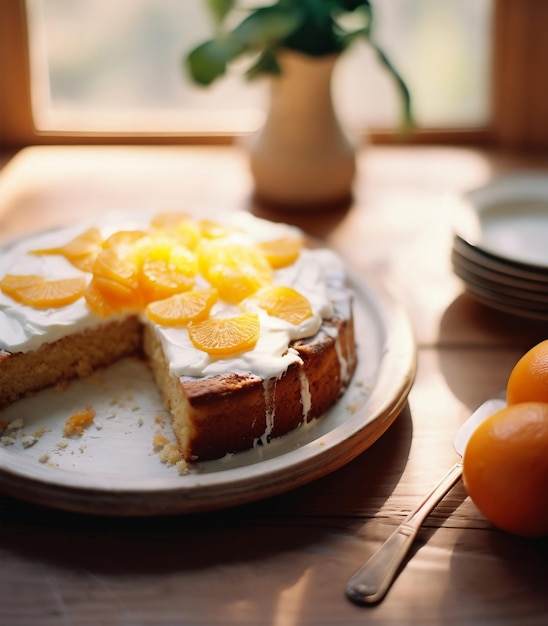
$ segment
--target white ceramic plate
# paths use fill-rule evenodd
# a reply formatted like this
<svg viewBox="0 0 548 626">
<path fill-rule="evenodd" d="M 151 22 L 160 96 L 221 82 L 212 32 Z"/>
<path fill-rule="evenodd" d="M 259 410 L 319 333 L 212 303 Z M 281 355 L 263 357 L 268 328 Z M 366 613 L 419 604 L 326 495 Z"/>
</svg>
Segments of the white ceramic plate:
<svg viewBox="0 0 548 626">
<path fill-rule="evenodd" d="M 522 172 L 494 179 L 491 183 L 469 192 L 462 197 L 460 210 L 457 215 L 456 232 L 463 240 L 508 262 L 528 265 L 548 271 L 548 247 L 545 243 L 548 239 L 548 172 Z"/>
<path fill-rule="evenodd" d="M 548 284 L 545 282 L 534 281 L 520 278 L 491 269 L 483 264 L 474 262 L 473 260 L 461 254 L 455 247 L 451 253 L 451 259 L 453 268 L 457 274 L 461 270 L 475 276 L 477 280 L 484 281 L 491 286 L 497 288 L 506 293 L 548 304 Z"/>
<path fill-rule="evenodd" d="M 522 281 L 526 284 L 532 285 L 534 289 L 544 290 L 548 290 L 548 273 L 538 268 L 521 264 L 507 262 L 500 258 L 469 244 L 457 235 L 454 237 L 453 248 L 453 252 L 458 253 L 460 257 L 465 258 L 477 266 L 496 273 L 504 280 L 508 279 L 513 280 Z"/>
<path fill-rule="evenodd" d="M 466 282 L 473 282 L 486 288 L 498 294 L 503 298 L 513 300 L 528 306 L 532 306 L 548 312 L 548 291 L 545 285 L 543 289 L 528 289 L 529 283 L 517 284 L 512 284 L 508 281 L 499 279 L 494 273 L 490 273 L 481 266 L 472 265 L 466 258 L 462 258 L 453 250 L 452 258 L 453 270 L 458 276 Z"/>
<path fill-rule="evenodd" d="M 11 405 L 0 416 L 21 428 L 5 432 L 14 441 L 6 440 L 0 447 L 0 490 L 13 496 L 64 509 L 107 515 L 147 515 L 181 513 L 209 510 L 244 503 L 287 491 L 335 470 L 359 455 L 381 436 L 397 417 L 404 405 L 415 375 L 416 348 L 407 316 L 397 302 L 385 289 L 354 279 L 355 299 L 355 319 L 359 364 L 351 385 L 335 407 L 310 425 L 264 446 L 216 461 L 200 463 L 181 476 L 175 466 L 163 464 L 153 448 L 153 439 L 158 432 L 173 437 L 159 397 L 146 364 L 129 358 L 84 381 L 75 381 L 64 390 L 50 389 Z M 61 436 L 65 420 L 76 410 L 83 409 L 89 403 L 96 411 L 96 422 L 79 437 L 66 439 Z"/>
</svg>

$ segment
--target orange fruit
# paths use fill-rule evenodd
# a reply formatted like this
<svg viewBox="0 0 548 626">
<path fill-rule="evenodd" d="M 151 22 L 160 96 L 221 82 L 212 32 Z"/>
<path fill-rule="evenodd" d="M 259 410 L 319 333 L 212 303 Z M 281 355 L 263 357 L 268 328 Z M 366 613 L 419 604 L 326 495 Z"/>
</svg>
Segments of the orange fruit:
<svg viewBox="0 0 548 626">
<path fill-rule="evenodd" d="M 71 304 L 80 298 L 84 293 L 86 283 L 83 277 L 49 280 L 33 275 L 7 275 L 0 284 L 5 294 L 7 286 L 10 297 L 23 304 L 37 308 L 58 308 Z"/>
<path fill-rule="evenodd" d="M 531 401 L 548 402 L 548 339 L 537 344 L 522 356 L 515 365 L 510 374 L 507 384 L 507 388 L 506 392 L 508 404 L 512 404 Z"/>
<path fill-rule="evenodd" d="M 222 299 L 235 305 L 272 281 L 273 271 L 265 256 L 255 249 L 243 244 L 222 238 L 219 239 L 203 239 L 198 247 L 197 253 L 198 259 L 198 269 L 211 285 L 217 288 Z"/>
<path fill-rule="evenodd" d="M 189 338 L 196 348 L 213 356 L 227 356 L 237 354 L 252 349 L 258 341 L 260 333 L 260 326 L 258 316 L 253 314 L 246 313 L 239 316 L 220 319 L 214 317 L 198 323 L 193 323 L 188 326 Z"/>
<path fill-rule="evenodd" d="M 206 319 L 213 305 L 218 300 L 218 294 L 216 289 L 203 289 L 190 291 L 172 296 L 168 298 L 150 303 L 147 307 L 146 312 L 148 317 L 153 321 L 159 324 L 167 326 L 173 326 L 186 325 L 192 322 L 198 322 Z"/>
<path fill-rule="evenodd" d="M 312 308 L 307 298 L 294 289 L 286 286 L 272 286 L 260 290 L 251 298 L 258 303 L 259 307 L 265 310 L 270 315 L 279 318 L 292 324 L 297 325 L 313 315 Z"/>
<path fill-rule="evenodd" d="M 539 536 L 548 535 L 548 403 L 534 402 L 524 402 L 503 408 L 485 420 L 473 433 L 465 450 L 463 460 L 463 480 L 470 497 L 482 514 L 496 526 L 510 533 L 527 536 Z"/>
<path fill-rule="evenodd" d="M 283 268 L 295 262 L 298 258 L 303 245 L 302 239 L 295 237 L 287 237 L 259 243 L 258 246 L 269 262 L 271 266 L 275 269 Z"/>
</svg>

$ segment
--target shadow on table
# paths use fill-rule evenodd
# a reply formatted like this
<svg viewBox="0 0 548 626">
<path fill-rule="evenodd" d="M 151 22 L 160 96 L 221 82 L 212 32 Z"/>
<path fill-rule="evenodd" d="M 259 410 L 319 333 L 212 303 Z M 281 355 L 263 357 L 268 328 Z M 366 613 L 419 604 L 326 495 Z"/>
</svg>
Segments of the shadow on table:
<svg viewBox="0 0 548 626">
<path fill-rule="evenodd" d="M 326 239 L 346 216 L 352 207 L 352 202 L 346 202 L 328 207 L 323 207 L 323 210 L 306 212 L 298 209 L 287 208 L 283 210 L 277 207 L 252 202 L 250 210 L 255 216 L 275 222 L 284 222 L 289 223 L 300 228 L 306 233 L 317 239 Z"/>
<path fill-rule="evenodd" d="M 324 535 L 355 525 L 362 526 L 366 518 L 374 516 L 392 492 L 406 466 L 412 435 L 411 416 L 407 404 L 400 415 L 381 438 L 357 458 L 331 474 L 290 492 L 261 501 L 221 511 L 180 516 L 138 518 L 93 516 L 53 510 L 0 495 L 0 551 L 8 551 L 29 559 L 43 561 L 59 568 L 78 568 L 105 573 L 158 573 L 181 570 L 198 570 L 245 560 L 262 560 L 280 551 L 303 550 L 308 545 L 321 542 Z"/>
<path fill-rule="evenodd" d="M 486 622 L 541 624 L 545 622 L 548 611 L 548 596 L 546 592 L 546 582 L 548 574 L 548 538 L 531 539 L 515 536 L 499 531 L 486 533 L 484 529 L 468 529 L 462 530 L 456 541 L 449 568 L 449 579 L 445 599 L 440 608 L 461 605 L 464 601 L 468 607 L 470 620 L 477 619 L 481 613 Z M 507 597 L 503 607 L 497 607 L 496 598 Z"/>
<path fill-rule="evenodd" d="M 446 381 L 456 398 L 472 410 L 489 397 L 497 395 L 505 388 L 507 377 L 518 358 L 533 345 L 548 337 L 547 322 L 531 319 L 521 318 L 492 309 L 480 303 L 464 292 L 447 308 L 440 324 L 438 343 L 441 347 L 440 352 L 440 365 Z M 452 344 L 456 344 L 457 350 L 451 350 Z"/>
</svg>

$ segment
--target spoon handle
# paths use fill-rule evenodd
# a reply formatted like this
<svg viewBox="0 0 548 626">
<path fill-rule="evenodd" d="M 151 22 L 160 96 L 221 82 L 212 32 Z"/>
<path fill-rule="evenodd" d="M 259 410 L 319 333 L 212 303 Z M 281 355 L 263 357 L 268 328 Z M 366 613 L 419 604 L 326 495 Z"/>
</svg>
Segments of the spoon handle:
<svg viewBox="0 0 548 626">
<path fill-rule="evenodd" d="M 432 510 L 462 475 L 462 462 L 457 462 L 434 488 L 397 528 L 361 568 L 349 580 L 346 587 L 346 593 L 349 599 L 359 604 L 370 604 L 375 603 L 382 599 L 397 575 L 399 568 L 408 552 L 424 520 Z"/>
</svg>

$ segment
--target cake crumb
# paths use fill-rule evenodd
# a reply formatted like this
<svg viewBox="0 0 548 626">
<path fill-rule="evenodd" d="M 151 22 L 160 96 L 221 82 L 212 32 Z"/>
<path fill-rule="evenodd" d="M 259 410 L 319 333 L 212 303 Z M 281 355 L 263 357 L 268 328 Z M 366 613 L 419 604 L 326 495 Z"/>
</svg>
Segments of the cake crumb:
<svg viewBox="0 0 548 626">
<path fill-rule="evenodd" d="M 37 443 L 38 440 L 39 439 L 31 435 L 22 438 L 21 442 L 24 448 L 28 448 L 31 447 Z"/>
<path fill-rule="evenodd" d="M 181 453 L 179 449 L 176 445 L 171 443 L 167 443 L 160 451 L 159 454 L 161 462 L 170 465 L 176 465 L 183 460 L 181 457 Z"/>
<path fill-rule="evenodd" d="M 50 458 L 50 454 L 48 452 L 44 452 L 38 459 L 40 463 L 44 464 L 48 462 Z"/>
<path fill-rule="evenodd" d="M 23 419 L 22 418 L 18 418 L 9 422 L 6 428 L 6 431 L 9 432 L 22 429 L 24 425 Z"/>
<path fill-rule="evenodd" d="M 11 436 L 2 436 L 0 439 L 0 443 L 4 446 L 9 446 L 14 444 L 15 442 L 15 438 Z"/>
<path fill-rule="evenodd" d="M 179 475 L 185 475 L 189 473 L 189 468 L 187 462 L 183 459 L 182 459 L 176 463 L 176 467 L 178 471 Z"/>
<path fill-rule="evenodd" d="M 66 420 L 63 432 L 64 436 L 69 437 L 76 435 L 81 436 L 86 428 L 87 428 L 93 423 L 95 415 L 94 409 L 88 404 L 85 409 L 81 411 L 77 411 Z"/>
<path fill-rule="evenodd" d="M 156 433 L 153 438 L 153 448 L 155 452 L 158 452 L 162 450 L 169 442 L 169 441 L 165 436 L 160 433 Z"/>
<path fill-rule="evenodd" d="M 59 441 L 56 445 L 57 448 L 62 450 L 67 448 L 68 446 L 68 442 L 65 440 Z"/>
</svg>

